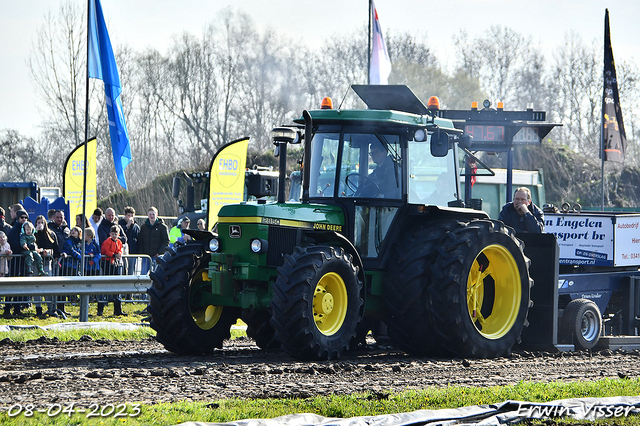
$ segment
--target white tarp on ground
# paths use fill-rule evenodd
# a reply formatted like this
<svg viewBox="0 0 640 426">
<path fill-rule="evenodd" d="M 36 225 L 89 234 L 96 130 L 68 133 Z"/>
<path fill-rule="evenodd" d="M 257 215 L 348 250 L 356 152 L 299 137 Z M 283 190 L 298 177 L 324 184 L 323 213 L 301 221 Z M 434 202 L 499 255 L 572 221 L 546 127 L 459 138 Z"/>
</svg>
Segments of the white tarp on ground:
<svg viewBox="0 0 640 426">
<path fill-rule="evenodd" d="M 105 322 L 67 322 L 63 323 L 57 323 L 44 326 L 34 325 L 0 325 L 0 332 L 4 332 L 13 331 L 33 329 L 52 330 L 90 329 L 98 328 L 102 328 L 126 330 L 131 330 L 140 327 L 149 327 L 149 323 L 127 323 Z M 232 329 L 246 330 L 246 326 L 239 326 L 233 325 Z"/>
<path fill-rule="evenodd" d="M 598 419 L 617 418 L 640 414 L 640 397 L 609 397 L 607 398 L 584 398 L 559 400 L 546 403 L 535 403 L 520 401 L 506 401 L 499 404 L 464 407 L 456 409 L 422 410 L 407 413 L 347 418 L 327 418 L 313 414 L 292 414 L 272 419 L 250 419 L 231 422 L 222 424 L 229 426 L 305 426 L 310 425 L 333 426 L 399 426 L 436 424 L 441 425 L 498 425 L 516 423 L 527 419 L 568 418 L 583 421 L 592 421 Z M 180 426 L 204 426 L 221 425 L 220 423 L 186 422 Z"/>
<path fill-rule="evenodd" d="M 143 326 L 148 328 L 149 324 L 139 323 L 127 323 L 105 322 L 66 322 L 64 323 L 59 323 L 42 326 L 34 325 L 0 325 L 0 332 L 4 332 L 16 330 L 41 329 L 44 330 L 61 330 L 82 329 L 105 328 L 112 329 L 131 330 Z"/>
</svg>

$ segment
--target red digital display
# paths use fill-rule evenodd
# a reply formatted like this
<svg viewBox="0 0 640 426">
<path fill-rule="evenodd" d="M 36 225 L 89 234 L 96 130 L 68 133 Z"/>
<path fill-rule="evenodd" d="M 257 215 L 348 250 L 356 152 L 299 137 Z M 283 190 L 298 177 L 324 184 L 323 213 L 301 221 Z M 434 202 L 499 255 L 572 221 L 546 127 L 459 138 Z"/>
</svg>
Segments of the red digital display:
<svg viewBox="0 0 640 426">
<path fill-rule="evenodd" d="M 488 125 L 465 125 L 465 132 L 473 138 L 473 143 L 483 142 L 494 143 L 505 143 L 505 131 L 504 126 Z"/>
</svg>

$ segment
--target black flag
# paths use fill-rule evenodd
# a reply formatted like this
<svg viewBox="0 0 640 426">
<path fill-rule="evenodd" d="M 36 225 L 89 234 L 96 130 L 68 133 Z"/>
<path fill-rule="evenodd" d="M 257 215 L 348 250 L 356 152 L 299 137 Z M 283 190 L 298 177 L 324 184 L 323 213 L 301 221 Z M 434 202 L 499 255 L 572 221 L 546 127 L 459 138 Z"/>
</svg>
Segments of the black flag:
<svg viewBox="0 0 640 426">
<path fill-rule="evenodd" d="M 609 17 L 608 9 L 605 10 L 605 32 L 604 55 L 604 83 L 602 113 L 602 125 L 603 161 L 610 161 L 623 162 L 627 143 L 619 97 L 615 66 L 610 38 Z"/>
</svg>

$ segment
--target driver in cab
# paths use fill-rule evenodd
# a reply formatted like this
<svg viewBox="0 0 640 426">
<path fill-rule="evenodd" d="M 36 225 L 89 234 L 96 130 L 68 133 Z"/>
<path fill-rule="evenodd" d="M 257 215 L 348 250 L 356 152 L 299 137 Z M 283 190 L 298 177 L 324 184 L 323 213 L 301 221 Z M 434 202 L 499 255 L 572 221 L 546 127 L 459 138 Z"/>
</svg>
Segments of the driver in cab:
<svg viewBox="0 0 640 426">
<path fill-rule="evenodd" d="M 392 198 L 401 198 L 401 191 L 400 174 L 397 166 L 391 157 L 387 155 L 387 151 L 380 141 L 370 144 L 369 155 L 376 166 L 372 173 L 367 176 L 377 186 L 378 190 L 377 197 Z"/>
</svg>

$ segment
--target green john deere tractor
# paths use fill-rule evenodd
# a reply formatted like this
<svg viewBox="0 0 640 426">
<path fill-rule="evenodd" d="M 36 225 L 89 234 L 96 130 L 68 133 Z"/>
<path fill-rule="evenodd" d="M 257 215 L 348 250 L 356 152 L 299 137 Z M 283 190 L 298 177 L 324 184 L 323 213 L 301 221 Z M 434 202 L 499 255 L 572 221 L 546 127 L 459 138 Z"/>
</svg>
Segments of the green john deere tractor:
<svg viewBox="0 0 640 426">
<path fill-rule="evenodd" d="M 248 326 L 247 333 L 262 348 L 280 348 L 297 359 L 334 359 L 361 342 L 369 331 L 380 337 L 383 329 L 396 346 L 412 354 L 489 358 L 508 355 L 527 323 L 532 282 L 522 244 L 502 222 L 492 220 L 483 211 L 464 208 L 460 198 L 458 146 L 469 146 L 470 138 L 450 120 L 439 117 L 436 110 L 427 108 L 406 86 L 351 86 L 370 109 L 362 110 L 319 109 L 305 112 L 290 126 L 273 129 L 272 136 L 281 161 L 277 202 L 246 202 L 221 208 L 216 233 L 188 231 L 196 241 L 167 251 L 151 274 L 150 309 L 158 340 L 170 351 L 185 354 L 209 354 L 230 336 L 230 327 L 241 317 Z M 304 143 L 301 201 L 285 202 L 284 179 L 287 144 Z"/>
</svg>

